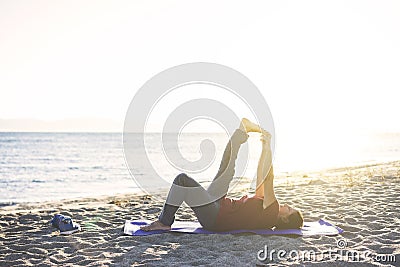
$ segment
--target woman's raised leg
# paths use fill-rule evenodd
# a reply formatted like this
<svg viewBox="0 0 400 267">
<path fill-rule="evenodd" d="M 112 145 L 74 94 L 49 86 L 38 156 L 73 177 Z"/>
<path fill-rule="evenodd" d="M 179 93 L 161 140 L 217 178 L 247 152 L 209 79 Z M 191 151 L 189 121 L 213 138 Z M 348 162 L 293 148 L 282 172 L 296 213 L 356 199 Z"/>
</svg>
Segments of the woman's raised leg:
<svg viewBox="0 0 400 267">
<path fill-rule="evenodd" d="M 248 137 L 245 128 L 242 126 L 235 130 L 235 131 L 228 142 L 225 148 L 218 172 L 207 190 L 212 196 L 220 198 L 224 197 L 228 193 L 229 185 L 233 178 L 235 171 L 235 165 L 237 157 L 241 144 L 247 141 Z"/>
</svg>

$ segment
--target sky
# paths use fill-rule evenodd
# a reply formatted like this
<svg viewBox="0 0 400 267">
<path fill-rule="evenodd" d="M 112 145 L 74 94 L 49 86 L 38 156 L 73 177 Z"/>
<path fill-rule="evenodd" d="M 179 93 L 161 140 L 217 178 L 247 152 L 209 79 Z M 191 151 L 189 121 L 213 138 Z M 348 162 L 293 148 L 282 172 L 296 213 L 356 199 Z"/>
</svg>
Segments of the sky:
<svg viewBox="0 0 400 267">
<path fill-rule="evenodd" d="M 154 75 L 170 67 L 191 62 L 214 62 L 234 68 L 251 79 L 262 93 L 271 110 L 277 132 L 304 135 L 311 133 L 342 133 L 366 131 L 399 132 L 400 46 L 400 1 L 392 1 L 192 1 L 10 1 L 0 0 L 0 131 L 72 131 L 76 130 L 121 132 L 126 111 L 137 90 Z M 225 97 L 227 104 L 235 107 L 239 117 L 247 116 L 245 108 L 233 104 L 238 100 Z M 177 105 L 187 99 L 178 96 L 168 101 L 169 106 Z"/>
</svg>

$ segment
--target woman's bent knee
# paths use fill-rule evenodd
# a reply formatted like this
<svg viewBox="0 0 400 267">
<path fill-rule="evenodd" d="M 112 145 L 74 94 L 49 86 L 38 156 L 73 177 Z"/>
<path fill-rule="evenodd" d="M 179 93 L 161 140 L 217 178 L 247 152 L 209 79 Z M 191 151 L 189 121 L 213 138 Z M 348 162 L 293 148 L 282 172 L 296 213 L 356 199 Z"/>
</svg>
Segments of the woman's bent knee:
<svg viewBox="0 0 400 267">
<path fill-rule="evenodd" d="M 184 187 L 197 187 L 201 185 L 197 182 L 197 181 L 190 177 L 186 174 L 184 173 L 180 173 L 182 174 L 177 175 L 173 183 L 176 185 L 178 185 Z"/>
<path fill-rule="evenodd" d="M 185 180 L 189 178 L 187 174 L 185 173 L 180 173 L 180 174 L 175 177 L 177 178 L 175 178 L 173 183 L 177 185 L 184 185 L 185 181 Z"/>
</svg>

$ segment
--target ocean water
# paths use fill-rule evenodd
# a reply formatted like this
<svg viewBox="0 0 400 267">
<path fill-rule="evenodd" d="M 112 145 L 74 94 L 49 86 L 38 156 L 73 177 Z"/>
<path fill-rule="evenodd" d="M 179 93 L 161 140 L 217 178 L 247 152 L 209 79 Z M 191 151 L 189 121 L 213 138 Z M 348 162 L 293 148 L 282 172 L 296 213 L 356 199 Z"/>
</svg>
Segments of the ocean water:
<svg viewBox="0 0 400 267">
<path fill-rule="evenodd" d="M 103 195 L 112 195 L 118 193 L 135 193 L 140 191 L 134 177 L 146 175 L 148 171 L 140 161 L 134 163 L 133 177 L 125 164 L 121 133 L 5 133 L 0 133 L 0 203 L 5 204 L 20 202 L 31 202 Z M 325 140 L 318 140 L 311 142 L 289 142 L 289 138 L 282 137 L 276 147 L 274 163 L 279 173 L 283 173 L 302 170 L 318 170 L 329 168 L 381 162 L 386 161 L 399 160 L 400 142 L 400 133 L 386 133 L 357 136 L 336 143 Z M 209 139 L 214 143 L 216 151 L 213 160 L 206 169 L 196 172 L 196 166 L 188 168 L 177 163 L 173 164 L 165 158 L 164 150 L 175 147 L 167 143 L 160 145 L 157 134 L 149 134 L 146 138 L 146 148 L 148 159 L 157 173 L 161 178 L 171 181 L 176 175 L 185 170 L 192 176 L 200 182 L 210 181 L 218 169 L 220 160 L 228 137 L 223 134 L 184 134 L 180 137 L 178 146 L 182 156 L 190 161 L 194 162 L 201 157 L 200 140 Z M 256 172 L 257 162 L 260 151 L 259 140 L 251 134 L 248 143 L 249 152 L 246 156 L 239 153 L 239 157 L 248 156 L 247 164 L 239 174 L 254 178 Z"/>
</svg>

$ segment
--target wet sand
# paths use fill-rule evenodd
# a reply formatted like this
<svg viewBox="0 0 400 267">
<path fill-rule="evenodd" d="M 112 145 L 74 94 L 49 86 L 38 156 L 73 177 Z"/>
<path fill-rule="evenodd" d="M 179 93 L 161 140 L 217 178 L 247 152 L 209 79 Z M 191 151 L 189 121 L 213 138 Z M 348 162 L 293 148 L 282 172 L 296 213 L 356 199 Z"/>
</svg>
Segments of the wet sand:
<svg viewBox="0 0 400 267">
<path fill-rule="evenodd" d="M 251 234 L 233 235 L 195 235 L 175 233 L 137 237 L 123 235 L 122 230 L 125 220 L 157 218 L 162 206 L 161 198 L 137 195 L 122 195 L 110 197 L 78 199 L 55 202 L 24 204 L 0 207 L 0 266 L 190 266 L 194 265 L 223 266 L 263 266 L 269 263 L 279 266 L 300 266 L 307 265 L 330 266 L 348 266 L 350 262 L 355 266 L 400 266 L 400 161 L 349 168 L 340 168 L 321 172 L 305 173 L 300 172 L 276 178 L 276 195 L 280 202 L 299 207 L 303 212 L 306 221 L 313 221 L 322 218 L 344 229 L 344 234 L 336 236 L 293 237 L 289 236 L 263 236 Z M 68 236 L 60 235 L 56 228 L 50 226 L 49 222 L 56 212 L 71 216 L 82 227 L 81 231 Z M 270 250 L 285 250 L 289 255 L 279 258 L 274 254 L 271 260 L 260 261 L 256 255 L 266 247 Z M 182 207 L 177 214 L 177 220 L 195 220 L 194 215 L 188 207 Z M 316 252 L 316 259 L 298 256 L 292 250 L 299 253 L 311 250 Z M 242 189 L 230 196 L 237 197 L 247 193 Z M 359 263 L 356 257 L 344 257 L 359 252 Z M 374 256 L 381 254 L 379 260 Z"/>
</svg>

